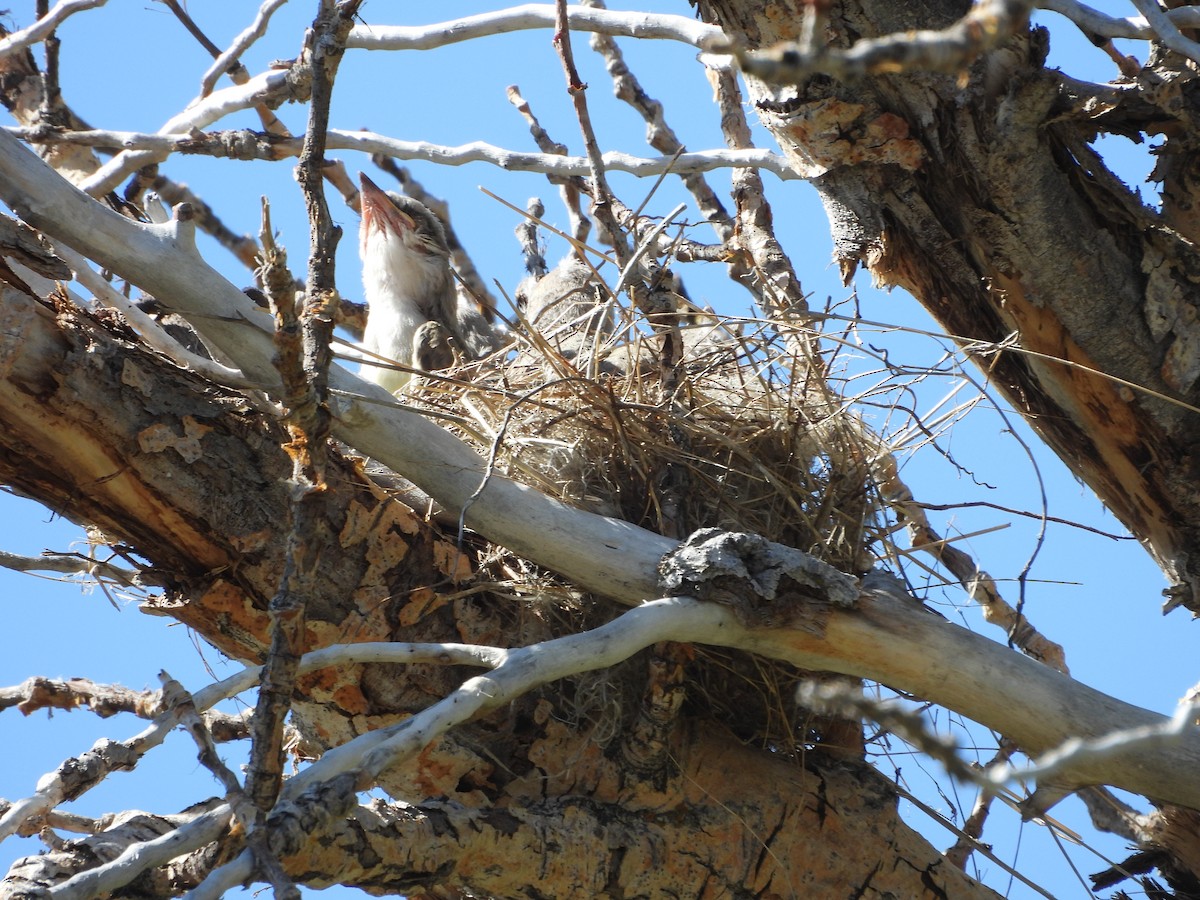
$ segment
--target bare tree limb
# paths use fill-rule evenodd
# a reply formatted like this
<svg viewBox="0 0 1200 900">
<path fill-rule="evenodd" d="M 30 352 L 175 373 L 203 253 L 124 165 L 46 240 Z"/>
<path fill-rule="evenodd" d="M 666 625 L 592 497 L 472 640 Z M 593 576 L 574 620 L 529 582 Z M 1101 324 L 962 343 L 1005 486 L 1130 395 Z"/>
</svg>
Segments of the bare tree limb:
<svg viewBox="0 0 1200 900">
<path fill-rule="evenodd" d="M 85 707 L 104 719 L 120 712 L 128 712 L 143 718 L 151 718 L 159 712 L 160 697 L 157 692 L 133 691 L 118 685 L 97 684 L 89 680 L 78 678 L 63 680 L 34 677 L 17 686 L 0 688 L 0 710 L 14 708 L 26 716 L 40 709 L 53 709 L 72 710 Z"/>
<path fill-rule="evenodd" d="M 555 6 L 551 4 L 527 4 L 428 26 L 408 26 L 362 25 L 353 29 L 347 42 L 348 49 L 386 50 L 424 50 L 481 37 L 523 30 L 556 28 Z M 718 50 L 729 43 L 721 29 L 684 16 L 612 11 L 573 6 L 567 9 L 569 25 L 573 30 L 620 36 L 681 41 L 703 50 Z"/>
<path fill-rule="evenodd" d="M 285 99 L 306 99 L 308 86 L 294 81 L 294 73 L 290 71 L 268 71 L 252 78 L 243 85 L 238 85 L 218 91 L 173 117 L 160 129 L 159 134 L 169 135 L 203 128 L 224 117 L 240 110 L 271 102 L 281 102 Z M 123 150 L 79 185 L 87 192 L 98 196 L 116 188 L 131 173 L 152 162 L 159 162 L 167 156 L 164 152 L 153 150 Z"/>
<path fill-rule="evenodd" d="M 265 34 L 271 17 L 287 0 L 264 0 L 251 24 L 235 37 L 229 48 L 219 54 L 212 65 L 204 74 L 201 81 L 200 97 L 206 97 L 212 92 L 218 79 L 234 65 L 239 63 L 240 58 L 254 42 Z"/>
<path fill-rule="evenodd" d="M 1197 63 L 1200 63 L 1200 44 L 1182 34 L 1178 27 L 1166 14 L 1156 0 L 1132 0 L 1134 5 L 1147 21 L 1155 34 L 1155 39 L 1166 47 Z"/>
<path fill-rule="evenodd" d="M 9 127 L 4 130 L 32 143 L 62 143 L 129 150 L 164 157 L 175 152 L 242 159 L 279 160 L 300 154 L 301 138 L 277 138 L 252 131 L 230 131 L 206 133 L 154 134 L 114 131 L 63 131 L 54 129 Z M 452 147 L 420 141 L 405 141 L 369 132 L 329 130 L 327 149 L 380 154 L 400 160 L 422 160 L 452 166 L 481 161 L 511 171 L 531 171 L 559 177 L 581 176 L 589 173 L 588 161 L 582 157 L 515 151 L 478 141 Z M 717 149 L 685 153 L 675 157 L 641 158 L 613 150 L 600 155 L 605 168 L 650 178 L 668 172 L 691 174 L 733 167 L 766 168 L 782 180 L 798 180 L 798 176 L 780 155 L 761 149 L 739 150 Z"/>
<path fill-rule="evenodd" d="M 194 371 L 222 384 L 238 387 L 249 387 L 253 386 L 239 371 L 190 351 L 167 333 L 162 326 L 130 301 L 90 267 L 86 259 L 68 247 L 59 247 L 59 253 L 74 270 L 76 280 L 90 291 L 100 303 L 119 312 L 134 325 L 146 344 L 171 359 L 184 368 Z"/>
<path fill-rule="evenodd" d="M 1040 0 L 1036 4 L 1037 8 L 1055 12 L 1071 20 L 1090 38 L 1123 38 L 1135 40 L 1154 40 L 1161 37 L 1155 27 L 1145 17 L 1131 17 L 1121 18 L 1110 16 L 1088 5 L 1070 0 Z M 1161 11 L 1175 29 L 1200 27 L 1200 8 L 1192 4 Z"/>
<path fill-rule="evenodd" d="M 191 204 L 198 226 L 216 240 L 250 270 L 254 270 L 260 247 L 250 236 L 237 233 L 223 222 L 209 205 L 185 184 L 181 184 L 161 174 L 156 174 L 152 182 L 152 186 L 163 202 L 175 206 L 185 202 Z"/>
<path fill-rule="evenodd" d="M 647 143 L 665 155 L 674 158 L 684 155 L 686 149 L 666 120 L 662 104 L 648 95 L 637 78 L 629 69 L 620 50 L 612 36 L 594 31 L 590 40 L 591 47 L 603 56 L 609 74 L 613 81 L 615 95 L 628 104 L 641 115 L 647 126 Z M 695 200 L 698 208 L 712 226 L 721 240 L 725 241 L 732 232 L 731 218 L 718 197 L 699 172 L 685 172 L 672 165 L 672 170 L 680 173 L 683 181 Z M 595 9 L 605 9 L 603 0 L 590 0 L 585 6 Z"/>
<path fill-rule="evenodd" d="M 148 572 L 124 568 L 80 554 L 72 553 L 55 553 L 47 552 L 37 557 L 26 557 L 0 550 L 0 566 L 17 571 L 27 572 L 38 571 L 85 575 L 95 579 L 107 578 L 121 585 L 140 585 L 154 582 L 154 576 Z"/>
<path fill-rule="evenodd" d="M 311 245 L 303 311 L 297 309 L 294 290 L 269 291 L 276 320 L 277 363 L 284 387 L 285 421 L 290 439 L 284 448 L 292 460 L 290 528 L 281 584 L 269 604 L 271 640 L 253 722 L 253 736 L 246 794 L 256 809 L 255 825 L 261 824 L 274 805 L 283 781 L 285 720 L 291 709 L 300 659 L 304 648 L 306 607 L 316 593 L 314 575 L 323 563 L 320 524 L 324 519 L 323 497 L 329 449 L 328 375 L 334 311 L 337 304 L 334 270 L 335 250 L 342 231 L 333 225 L 323 191 L 326 135 L 334 82 L 344 49 L 344 41 L 361 0 L 323 0 L 308 36 L 302 62 L 310 72 L 312 99 L 298 173 L 309 216 Z M 268 845 L 266 831 L 256 826 L 247 837 L 259 871 L 265 874 L 277 897 L 298 900 L 299 892 Z"/>
<path fill-rule="evenodd" d="M 582 211 L 580 199 L 586 188 L 581 174 L 564 177 L 547 174 L 551 182 L 559 181 L 561 196 L 570 220 L 570 233 L 576 242 L 575 248 L 586 241 L 591 228 L 591 221 Z M 505 92 L 509 101 L 525 119 L 535 143 L 547 156 L 567 158 L 567 146 L 554 140 L 543 127 L 516 85 L 510 85 Z"/>
<path fill-rule="evenodd" d="M 48 14 L 29 27 L 13 33 L 0 40 L 0 58 L 20 51 L 41 41 L 56 30 L 61 23 L 74 13 L 103 6 L 108 0 L 60 0 Z"/>
<path fill-rule="evenodd" d="M 175 829 L 150 840 L 132 842 L 114 859 L 99 866 L 79 873 L 52 889 L 49 894 L 56 900 L 87 900 L 108 894 L 127 884 L 143 872 L 166 863 L 184 853 L 214 842 L 230 828 L 231 809 L 227 804 L 219 804 L 214 808 L 191 815 L 185 814 Z"/>
</svg>

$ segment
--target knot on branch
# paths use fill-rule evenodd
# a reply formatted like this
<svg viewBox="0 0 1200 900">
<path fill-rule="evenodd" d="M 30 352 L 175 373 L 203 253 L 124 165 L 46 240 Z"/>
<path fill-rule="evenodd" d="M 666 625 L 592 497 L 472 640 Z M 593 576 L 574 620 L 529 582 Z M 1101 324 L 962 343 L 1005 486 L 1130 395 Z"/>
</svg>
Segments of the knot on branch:
<svg viewBox="0 0 1200 900">
<path fill-rule="evenodd" d="M 194 139 L 180 142 L 180 149 L 186 152 L 204 152 L 218 158 L 229 158 L 246 161 L 275 158 L 273 135 L 259 133 L 249 129 L 216 131 L 199 135 Z"/>
<path fill-rule="evenodd" d="M 760 535 L 707 528 L 695 532 L 675 550 L 663 558 L 658 567 L 660 588 L 663 594 L 685 594 L 732 607 L 739 620 L 750 627 L 793 626 L 812 613 L 814 604 L 853 607 L 860 593 L 857 579 L 800 550 L 769 541 Z"/>
</svg>

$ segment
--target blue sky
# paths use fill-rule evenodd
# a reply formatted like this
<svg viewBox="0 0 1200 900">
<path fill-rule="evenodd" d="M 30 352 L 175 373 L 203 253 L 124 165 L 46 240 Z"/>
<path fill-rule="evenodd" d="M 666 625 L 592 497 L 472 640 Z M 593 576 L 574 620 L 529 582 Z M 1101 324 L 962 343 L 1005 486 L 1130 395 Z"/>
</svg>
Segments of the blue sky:
<svg viewBox="0 0 1200 900">
<path fill-rule="evenodd" d="M 349 53 L 341 68 L 331 120 L 335 128 L 365 128 L 405 139 L 452 145 L 477 140 L 521 150 L 533 149 L 524 123 L 504 98 L 505 85 L 517 83 L 553 136 L 578 154 L 581 144 L 548 31 L 512 34 L 423 53 Z M 1074 677 L 1113 696 L 1167 713 L 1197 677 L 1190 652 L 1193 625 L 1180 612 L 1164 619 L 1158 613 L 1163 577 L 1137 545 L 1052 525 L 1030 575 L 1027 612 L 1043 633 L 1065 645 Z M 5 618 L 0 683 L 15 684 L 33 675 L 76 676 L 154 690 L 163 667 L 193 690 L 236 668 L 181 627 L 140 613 L 135 601 L 118 598 L 116 610 L 100 591 L 0 570 L 0 600 Z M 209 59 L 162 5 L 118 4 L 76 16 L 63 28 L 63 91 L 67 102 L 96 127 L 153 132 L 193 97 Z M 927 448 L 906 458 L 903 474 L 919 499 L 935 504 L 977 500 L 1036 511 L 1041 506 L 1034 469 L 1009 427 L 1030 445 L 1050 499 L 1049 513 L 1122 534 L 1122 528 L 1013 415 L 1004 419 L 981 407 L 941 442 L 961 468 Z M 566 222 L 555 191 L 541 176 L 509 173 L 481 163 L 452 169 L 416 162 L 408 166 L 428 190 L 451 201 L 455 228 L 481 271 L 511 292 L 522 275 L 513 213 L 479 191 L 480 185 L 521 206 L 531 194 L 544 197 L 550 222 Z M 236 232 L 257 233 L 260 194 L 271 196 L 274 221 L 299 273 L 308 233 L 291 163 L 246 163 L 177 157 L 164 164 L 165 174 L 190 184 Z M 104 736 L 127 738 L 144 726 L 123 716 L 103 722 L 86 713 L 20 716 L 10 711 L 0 718 L 0 737 L 13 748 L 0 772 L 0 797 L 27 796 L 43 772 Z M 628 61 L 691 150 L 722 146 L 707 82 L 689 47 L 623 41 Z M 71 807 L 85 815 L 134 806 L 169 813 L 218 791 L 186 737 L 178 733 L 135 772 L 118 775 Z M 780 233 L 816 306 L 851 296 L 838 280 L 823 211 L 810 185 L 765 177 Z M 1006 526 L 963 543 L 1015 601 L 1017 576 L 1034 550 L 1037 524 L 984 508 L 934 513 L 934 524 L 948 536 Z M 1020 823 L 1015 813 L 998 809 L 985 835 L 1000 855 L 1058 897 L 1088 896 L 1046 829 Z M 22 554 L 79 548 L 83 529 L 28 501 L 0 495 L 0 548 Z M 612 99 L 604 69 L 577 34 L 575 48 L 603 147 L 648 156 L 641 120 Z M 860 345 L 845 352 L 863 387 L 872 381 L 872 345 L 912 365 L 939 359 L 943 344 L 897 330 L 861 328 Z M 969 790 L 947 788 L 935 765 L 906 756 L 893 740 L 894 756 L 876 761 L 944 814 L 970 805 Z M 317 4 L 294 0 L 277 13 L 269 36 L 245 58 L 252 74 L 274 59 L 294 56 Z M 1048 16 L 1055 62 L 1077 76 L 1103 80 L 1116 76 L 1111 62 L 1057 17 Z M 363 7 L 367 23 L 418 24 L 497 7 L 481 3 L 403 4 L 375 1 Z M 934 328 L 913 300 L 900 293 L 879 293 L 860 277 L 857 302 L 865 318 L 913 328 Z M 749 313 L 749 300 L 714 266 L 684 269 L 693 299 L 730 314 Z M 190 10 L 216 43 L 223 46 L 248 23 L 257 4 L 193 3 Z M 334 217 L 346 230 L 338 256 L 338 283 L 345 296 L 359 298 L 355 214 L 331 196 Z M 1131 184 L 1150 170 L 1145 148 L 1110 138 L 1098 147 Z M 927 598 L 947 615 L 996 638 L 959 590 L 931 587 Z M 238 285 L 250 284 L 250 274 L 214 243 L 204 255 Z M 1012 898 L 1032 895 L 982 858 L 979 875 Z M 961 379 L 951 373 L 917 390 L 919 408 L 928 409 Z M 651 183 L 617 175 L 613 187 L 631 207 L 641 202 Z M 647 209 L 661 215 L 688 196 L 668 181 Z M 1067 801 L 1053 813 L 1089 838 L 1092 833 L 1076 801 Z M 919 812 L 907 817 L 941 848 L 954 838 Z M 34 841 L 9 841 L 0 846 L 0 866 L 38 848 Z M 612 3 L 615 8 L 651 8 L 690 16 L 686 2 Z M 1084 874 L 1107 865 L 1084 849 L 1066 851 Z M 304 128 L 306 110 L 292 105 L 278 112 L 295 134 Z M 28 24 L 34 4 L 22 1 L 11 8 L 15 25 Z M 243 112 L 220 127 L 257 127 L 254 116 Z M 371 167 L 368 159 L 340 153 L 352 173 Z M 1094 845 L 1120 859 L 1122 842 L 1101 838 Z M 991 739 L 985 729 L 970 725 L 963 742 Z M 725 197 L 729 178 L 714 172 L 709 181 Z M 875 414 L 876 426 L 891 430 L 900 424 Z M 566 250 L 551 241 L 551 258 Z M 771 146 L 760 129 L 758 145 Z"/>
</svg>

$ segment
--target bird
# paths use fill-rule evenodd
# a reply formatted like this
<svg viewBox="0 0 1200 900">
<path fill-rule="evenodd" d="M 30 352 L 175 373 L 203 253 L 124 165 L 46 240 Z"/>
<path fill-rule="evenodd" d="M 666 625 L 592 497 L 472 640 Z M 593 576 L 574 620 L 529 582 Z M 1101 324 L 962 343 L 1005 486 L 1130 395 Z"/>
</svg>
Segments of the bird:
<svg viewBox="0 0 1200 900">
<path fill-rule="evenodd" d="M 593 268 L 572 252 L 546 274 L 538 278 L 528 277 L 517 287 L 516 296 L 518 307 L 528 322 L 546 335 L 553 337 L 559 332 L 569 332 L 573 336 L 588 338 L 598 330 L 604 336 L 611 335 L 613 328 L 612 315 L 606 304 L 606 291 Z"/>
<path fill-rule="evenodd" d="M 614 327 L 612 312 L 606 298 L 608 292 L 592 267 L 572 252 L 552 269 L 539 277 L 531 274 L 518 285 L 515 294 L 517 305 L 528 327 L 541 334 L 562 358 L 571 361 L 582 371 L 588 370 L 593 348 L 605 349 Z"/>
<path fill-rule="evenodd" d="M 360 228 L 360 249 L 364 294 L 369 308 L 362 344 L 372 354 L 412 368 L 441 368 L 454 363 L 453 346 L 470 359 L 482 356 L 499 346 L 498 334 L 471 303 L 460 302 L 450 267 L 450 254 L 444 228 L 435 214 L 416 199 L 382 191 L 365 173 L 360 176 L 362 217 Z M 393 393 L 404 389 L 412 374 L 368 362 L 363 363 L 360 376 L 379 384 Z M 420 352 L 433 336 L 443 345 L 437 353 Z M 444 333 L 421 328 L 434 322 Z"/>
</svg>

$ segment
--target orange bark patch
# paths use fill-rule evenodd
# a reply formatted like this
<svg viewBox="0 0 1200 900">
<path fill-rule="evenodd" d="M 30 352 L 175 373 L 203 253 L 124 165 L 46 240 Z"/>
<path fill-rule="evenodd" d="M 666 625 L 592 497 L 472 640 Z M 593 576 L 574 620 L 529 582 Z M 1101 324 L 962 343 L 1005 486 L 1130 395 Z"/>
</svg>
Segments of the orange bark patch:
<svg viewBox="0 0 1200 900">
<path fill-rule="evenodd" d="M 223 652 L 236 659 L 257 658 L 264 650 L 268 641 L 269 618 L 266 612 L 255 608 L 244 591 L 224 580 L 216 579 L 201 596 L 173 610 L 172 616 L 196 629 Z"/>
<path fill-rule="evenodd" d="M 411 627 L 421 620 L 424 616 L 444 605 L 446 600 L 430 588 L 420 588 L 410 592 L 408 602 L 399 610 L 397 619 L 400 625 L 404 627 Z"/>
<path fill-rule="evenodd" d="M 346 685 L 333 692 L 333 699 L 338 708 L 346 712 L 354 714 L 366 714 L 370 706 L 360 688 L 356 685 Z"/>
<path fill-rule="evenodd" d="M 451 578 L 456 584 L 470 579 L 473 574 L 468 556 L 452 543 L 448 541 L 436 541 L 433 546 L 434 562 L 437 568 Z"/>
<path fill-rule="evenodd" d="M 802 158 L 794 152 L 788 156 L 801 175 L 809 179 L 839 167 L 867 164 L 896 164 L 909 171 L 916 171 L 923 163 L 925 154 L 922 145 L 911 137 L 907 121 L 890 112 L 877 113 L 860 104 L 831 99 L 825 99 L 802 105 L 797 111 L 789 113 L 778 128 L 795 140 Z M 789 142 L 782 140 L 781 145 L 787 153 Z"/>
<path fill-rule="evenodd" d="M 139 448 L 145 453 L 155 453 L 170 449 L 175 449 L 186 463 L 194 463 L 202 457 L 203 453 L 201 442 L 202 437 L 213 429 L 209 426 L 200 424 L 193 416 L 185 415 L 181 421 L 183 434 L 179 435 L 169 426 L 163 423 L 157 423 L 143 430 L 137 437 Z"/>
<path fill-rule="evenodd" d="M 1030 368 L 1048 370 L 1042 379 L 1056 403 L 1069 410 L 1093 440 L 1092 459 L 1079 459 L 1086 469 L 1103 476 L 1101 494 L 1111 503 L 1118 503 L 1130 526 L 1153 546 L 1160 557 L 1170 558 L 1168 537 L 1173 530 L 1156 500 L 1137 490 L 1147 483 L 1139 470 L 1146 462 L 1134 462 L 1145 456 L 1146 445 L 1142 438 L 1143 429 L 1135 409 L 1123 399 L 1119 384 L 1086 369 L 1099 369 L 1094 360 L 1073 341 L 1060 320 L 1050 311 L 1032 304 L 1019 281 L 997 277 L 996 283 L 1006 297 L 1005 314 L 1019 332 L 1021 347 L 1076 364 L 1070 367 L 1035 358 L 1029 358 Z"/>
<path fill-rule="evenodd" d="M 482 763 L 478 757 L 449 742 L 439 740 L 424 748 L 417 758 L 415 785 L 426 797 L 453 796 L 465 802 L 486 803 L 488 799 L 479 791 L 463 791 L 463 785 L 477 785 L 494 788 L 490 781 L 491 765 Z"/>
</svg>

